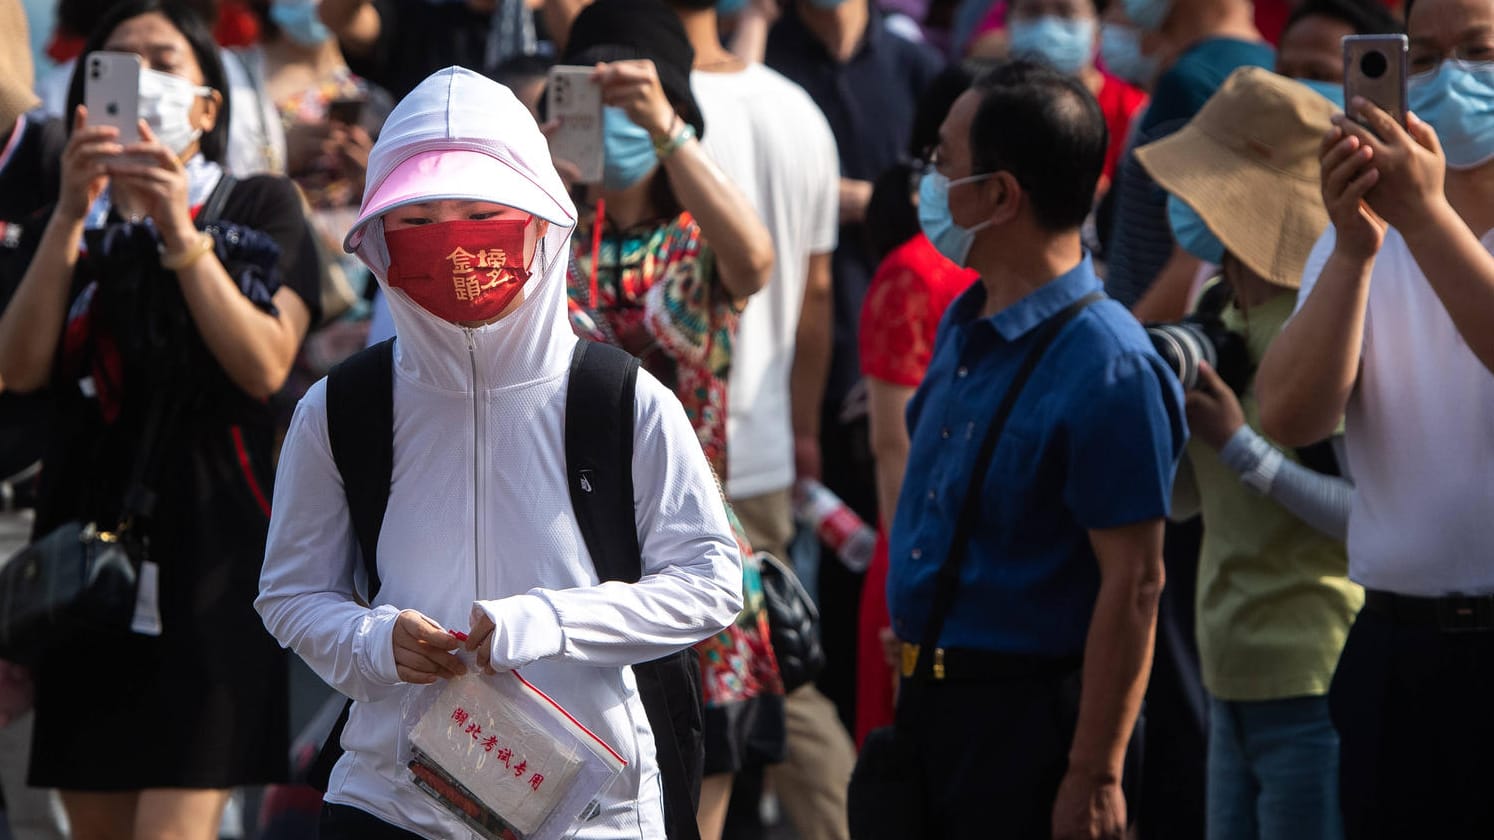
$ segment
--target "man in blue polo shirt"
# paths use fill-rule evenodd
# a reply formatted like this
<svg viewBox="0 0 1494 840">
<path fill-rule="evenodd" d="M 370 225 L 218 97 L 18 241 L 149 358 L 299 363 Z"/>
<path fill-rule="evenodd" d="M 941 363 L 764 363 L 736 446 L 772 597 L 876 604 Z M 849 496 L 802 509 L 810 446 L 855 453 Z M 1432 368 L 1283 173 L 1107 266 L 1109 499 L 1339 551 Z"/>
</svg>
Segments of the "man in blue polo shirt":
<svg viewBox="0 0 1494 840">
<path fill-rule="evenodd" d="M 983 476 L 978 520 L 966 544 L 956 592 L 938 641 L 940 668 L 903 713 L 914 724 L 925 790 L 930 791 L 928 837 L 1123 837 L 1127 810 L 1120 786 L 1123 760 L 1146 684 L 1162 578 L 1162 534 L 1176 462 L 1186 439 L 1181 392 L 1138 324 L 1120 304 L 1105 298 L 1082 310 L 1058 333 L 1022 390 Z M 1018 369 L 1051 318 L 1101 287 L 1079 237 L 1106 151 L 1106 128 L 1099 106 L 1079 82 L 1038 65 L 1017 62 L 992 71 L 956 102 L 941 130 L 936 170 L 925 176 L 919 209 L 924 231 L 945 255 L 978 271 L 982 277 L 945 315 L 928 375 L 909 408 L 911 458 L 892 531 L 889 601 L 896 634 L 906 643 L 922 640 L 942 562 L 949 553 L 982 440 Z"/>
</svg>

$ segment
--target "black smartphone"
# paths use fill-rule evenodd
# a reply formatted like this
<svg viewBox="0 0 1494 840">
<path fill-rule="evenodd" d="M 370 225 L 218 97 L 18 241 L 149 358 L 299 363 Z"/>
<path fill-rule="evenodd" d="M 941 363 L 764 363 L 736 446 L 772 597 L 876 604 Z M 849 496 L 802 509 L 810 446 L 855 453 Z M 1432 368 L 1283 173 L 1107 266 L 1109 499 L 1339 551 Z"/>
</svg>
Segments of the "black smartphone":
<svg viewBox="0 0 1494 840">
<path fill-rule="evenodd" d="M 1383 109 L 1405 127 L 1408 108 L 1408 38 L 1404 35 L 1355 35 L 1342 38 L 1345 104 L 1350 103 L 1355 96 L 1362 97 Z"/>
<path fill-rule="evenodd" d="M 331 101 L 328 106 L 328 116 L 329 120 L 351 126 L 360 125 L 362 113 L 365 103 L 364 98 L 339 98 Z"/>
</svg>

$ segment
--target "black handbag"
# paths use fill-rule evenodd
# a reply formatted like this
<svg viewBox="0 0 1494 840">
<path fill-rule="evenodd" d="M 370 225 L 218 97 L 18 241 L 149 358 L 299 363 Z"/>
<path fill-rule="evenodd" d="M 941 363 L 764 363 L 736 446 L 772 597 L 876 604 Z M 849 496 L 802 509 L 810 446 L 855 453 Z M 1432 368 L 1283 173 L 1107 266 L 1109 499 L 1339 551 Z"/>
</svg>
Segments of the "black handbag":
<svg viewBox="0 0 1494 840">
<path fill-rule="evenodd" d="M 131 556 L 129 532 L 101 532 L 95 525 L 69 521 L 8 559 L 0 569 L 0 658 L 26 665 L 34 665 L 48 645 L 56 642 L 58 632 L 70 634 L 82 630 L 123 630 L 131 621 L 137 593 L 137 563 Z"/>
<path fill-rule="evenodd" d="M 768 616 L 771 644 L 787 694 L 815 679 L 824 667 L 826 658 L 821 641 L 818 609 L 793 570 L 781 560 L 765 551 L 756 555 L 760 563 L 764 603 Z"/>
<path fill-rule="evenodd" d="M 879 728 L 869 733 L 861 749 L 850 781 L 847 804 L 851 840 L 897 840 L 925 835 L 930 809 L 922 782 L 921 757 L 917 746 L 919 721 L 913 717 L 933 668 L 934 652 L 957 591 L 962 563 L 979 516 L 980 490 L 1002 432 L 1025 385 L 1053 340 L 1070 320 L 1104 295 L 1096 291 L 1071 304 L 1045 324 L 1010 385 L 983 439 L 947 555 L 938 572 L 933 601 L 911 678 L 904 680 L 892 726 Z"/>
</svg>

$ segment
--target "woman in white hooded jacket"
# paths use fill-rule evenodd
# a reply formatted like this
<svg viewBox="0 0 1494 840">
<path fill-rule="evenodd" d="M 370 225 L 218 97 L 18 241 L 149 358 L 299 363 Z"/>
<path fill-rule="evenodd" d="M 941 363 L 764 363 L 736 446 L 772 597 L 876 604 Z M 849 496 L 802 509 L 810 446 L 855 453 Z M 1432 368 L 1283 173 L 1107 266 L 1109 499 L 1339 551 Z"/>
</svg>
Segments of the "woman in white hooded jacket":
<svg viewBox="0 0 1494 840">
<path fill-rule="evenodd" d="M 576 212 L 531 115 L 506 88 L 458 67 L 428 78 L 396 107 L 373 151 L 363 209 L 345 244 L 371 267 L 388 299 L 398 333 L 394 351 L 394 456 L 390 496 L 377 548 L 380 587 L 370 608 L 359 602 L 360 559 L 340 476 L 332 458 L 327 429 L 325 379 L 310 390 L 297 409 L 282 452 L 258 609 L 271 633 L 354 702 L 325 798 L 333 815 L 375 818 L 389 828 L 440 838 L 471 836 L 467 828 L 417 789 L 397 761 L 402 703 L 410 687 L 464 673 L 451 631 L 467 631 L 479 663 L 520 673 L 618 751 L 628 764 L 605 794 L 600 815 L 580 826 L 578 838 L 661 838 L 665 831 L 653 737 L 629 666 L 682 649 L 727 627 L 742 607 L 741 561 L 716 484 L 686 415 L 672 392 L 641 371 L 636 394 L 633 474 L 644 576 L 636 583 L 600 582 L 577 525 L 567 486 L 563 432 L 569 367 L 575 338 L 567 319 L 565 272 Z M 477 285 L 453 290 L 451 254 L 440 253 L 455 231 L 469 237 L 504 230 L 489 246 L 523 252 L 524 270 L 485 273 Z M 344 836 L 371 836 L 366 825 Z"/>
</svg>

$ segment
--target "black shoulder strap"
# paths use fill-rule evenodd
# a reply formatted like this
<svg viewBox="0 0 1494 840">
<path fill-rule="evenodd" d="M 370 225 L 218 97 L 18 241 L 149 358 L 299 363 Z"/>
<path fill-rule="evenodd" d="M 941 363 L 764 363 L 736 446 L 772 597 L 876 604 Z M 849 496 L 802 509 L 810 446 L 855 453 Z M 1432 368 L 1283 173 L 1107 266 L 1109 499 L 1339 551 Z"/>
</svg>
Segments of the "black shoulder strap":
<svg viewBox="0 0 1494 840">
<path fill-rule="evenodd" d="M 643 572 L 635 515 L 633 475 L 632 471 L 636 382 L 639 360 L 618 347 L 579 339 L 573 352 L 565 413 L 565 450 L 568 484 L 577 522 L 601 581 L 637 582 Z"/>
<path fill-rule="evenodd" d="M 342 479 L 350 515 L 368 581 L 368 597 L 371 602 L 381 585 L 377 570 L 377 545 L 387 506 L 392 477 L 393 457 L 393 338 L 362 350 L 336 366 L 328 373 L 326 398 L 328 433 L 333 458 Z"/>
<path fill-rule="evenodd" d="M 220 220 L 225 205 L 238 182 L 235 177 L 225 172 L 220 177 L 217 183 L 199 211 L 196 221 L 200 228 L 204 228 Z"/>
<path fill-rule="evenodd" d="M 934 596 L 908 692 L 917 691 L 931 672 L 936 646 L 957 591 L 961 567 L 971 537 L 979 521 L 982 485 L 1005 426 L 1025 386 L 1051 344 L 1066 325 L 1085 308 L 1104 297 L 1103 292 L 1093 292 L 1071 304 L 1046 322 L 1023 361 L 997 410 L 982 442 L 945 560 L 939 569 Z M 905 709 L 914 704 L 899 702 L 898 709 Z"/>
</svg>

